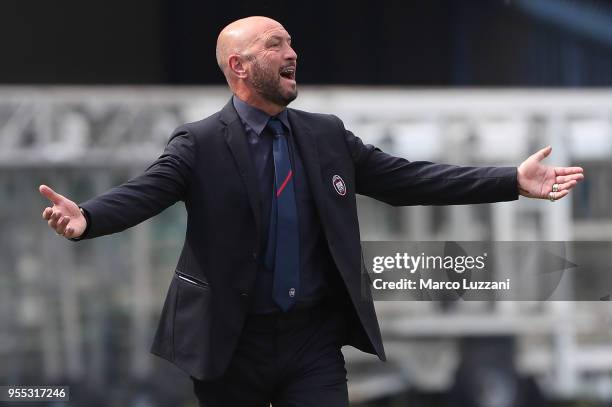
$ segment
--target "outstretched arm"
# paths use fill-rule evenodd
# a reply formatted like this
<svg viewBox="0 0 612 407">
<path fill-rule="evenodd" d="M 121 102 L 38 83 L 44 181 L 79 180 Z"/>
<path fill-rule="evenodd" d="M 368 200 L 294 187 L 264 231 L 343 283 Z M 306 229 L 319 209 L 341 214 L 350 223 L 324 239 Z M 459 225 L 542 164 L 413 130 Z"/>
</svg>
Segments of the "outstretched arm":
<svg viewBox="0 0 612 407">
<path fill-rule="evenodd" d="M 357 192 L 394 205 L 444 205 L 486 203 L 515 200 L 521 195 L 526 197 L 556 200 L 565 197 L 574 186 L 584 178 L 583 169 L 579 167 L 552 167 L 542 164 L 542 160 L 552 153 L 552 147 L 544 148 L 527 159 L 518 167 L 478 167 L 458 166 L 419 161 L 412 161 L 390 155 L 371 145 L 364 145 L 361 140 L 343 127 L 342 123 L 338 120 L 340 126 L 345 133 L 346 142 L 355 164 L 355 173 L 357 185 Z"/>
<path fill-rule="evenodd" d="M 531 198 L 546 199 L 553 201 L 560 199 L 568 195 L 570 190 L 577 185 L 577 183 L 584 179 L 583 169 L 580 167 L 555 167 L 543 165 L 542 161 L 551 154 L 553 147 L 549 146 L 539 151 L 531 156 L 518 167 L 518 175 L 519 193 L 523 196 Z"/>
<path fill-rule="evenodd" d="M 43 217 L 55 232 L 68 238 L 86 239 L 122 231 L 155 215 L 179 200 L 184 200 L 187 194 L 191 171 L 195 161 L 195 144 L 192 136 L 186 131 L 179 128 L 168 143 L 164 152 L 143 174 L 90 200 L 79 205 L 44 185 L 40 187 L 41 194 L 49 199 L 54 205 L 43 210 Z"/>
<path fill-rule="evenodd" d="M 488 203 L 515 200 L 519 197 L 516 167 L 474 167 L 440 164 L 423 161 L 411 161 L 390 155 L 371 145 L 366 145 L 349 131 L 345 131 L 345 139 L 355 166 L 356 192 L 395 206 L 422 205 L 450 205 Z"/>
</svg>

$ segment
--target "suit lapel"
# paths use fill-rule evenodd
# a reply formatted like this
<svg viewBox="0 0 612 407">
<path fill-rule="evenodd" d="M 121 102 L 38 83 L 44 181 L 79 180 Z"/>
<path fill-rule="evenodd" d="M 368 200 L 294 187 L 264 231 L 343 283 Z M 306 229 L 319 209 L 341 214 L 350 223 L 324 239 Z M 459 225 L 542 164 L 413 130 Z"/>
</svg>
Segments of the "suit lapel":
<svg viewBox="0 0 612 407">
<path fill-rule="evenodd" d="M 323 187 L 321 175 L 321 169 L 319 160 L 319 156 L 316 139 L 309 126 L 300 116 L 299 113 L 291 109 L 288 109 L 288 117 L 291 124 L 292 133 L 300 150 L 302 161 L 313 197 L 323 225 L 328 223 L 324 221 L 327 216 L 326 209 L 323 197 Z"/>
<path fill-rule="evenodd" d="M 245 185 L 259 234 L 262 234 L 261 201 L 260 193 L 256 177 L 255 167 L 250 153 L 246 135 L 242 124 L 230 98 L 230 100 L 222 110 L 219 119 L 226 124 L 226 141 Z M 306 121 L 302 120 L 298 112 L 288 108 L 288 117 L 291 124 L 292 133 L 300 150 L 303 164 L 311 191 L 323 225 L 326 224 L 327 213 L 324 201 L 323 187 L 319 157 L 316 139 Z"/>
<path fill-rule="evenodd" d="M 243 125 L 236 112 L 231 99 L 221 111 L 220 120 L 227 125 L 225 135 L 228 146 L 233 156 L 236 165 L 245 185 L 259 235 L 261 236 L 261 199 L 256 177 L 255 167 L 252 159 Z"/>
</svg>

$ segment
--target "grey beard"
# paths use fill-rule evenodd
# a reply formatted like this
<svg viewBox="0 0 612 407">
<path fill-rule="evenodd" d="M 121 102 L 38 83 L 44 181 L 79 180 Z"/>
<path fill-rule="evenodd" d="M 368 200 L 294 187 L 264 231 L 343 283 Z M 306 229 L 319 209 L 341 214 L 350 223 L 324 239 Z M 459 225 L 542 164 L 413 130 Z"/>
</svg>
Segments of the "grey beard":
<svg viewBox="0 0 612 407">
<path fill-rule="evenodd" d="M 280 79 L 264 69 L 257 61 L 254 65 L 256 68 L 253 72 L 253 77 L 251 82 L 257 93 L 265 99 L 275 104 L 282 106 L 286 106 L 291 102 L 297 98 L 297 90 L 286 97 L 281 94 L 280 87 Z"/>
</svg>

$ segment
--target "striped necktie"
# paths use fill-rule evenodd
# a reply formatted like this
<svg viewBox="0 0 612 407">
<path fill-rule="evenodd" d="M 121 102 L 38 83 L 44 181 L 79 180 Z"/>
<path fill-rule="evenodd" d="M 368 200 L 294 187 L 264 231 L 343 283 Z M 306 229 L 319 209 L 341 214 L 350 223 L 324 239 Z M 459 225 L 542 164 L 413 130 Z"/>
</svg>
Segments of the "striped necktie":
<svg viewBox="0 0 612 407">
<path fill-rule="evenodd" d="M 300 274 L 298 221 L 294 183 L 294 173 L 292 169 L 286 135 L 282 124 L 277 118 L 271 117 L 267 126 L 274 136 L 273 143 L 273 153 L 275 173 L 269 232 L 265 262 L 268 269 L 274 270 L 273 287 L 273 300 L 283 311 L 289 310 L 295 303 L 299 294 L 299 280 Z"/>
</svg>

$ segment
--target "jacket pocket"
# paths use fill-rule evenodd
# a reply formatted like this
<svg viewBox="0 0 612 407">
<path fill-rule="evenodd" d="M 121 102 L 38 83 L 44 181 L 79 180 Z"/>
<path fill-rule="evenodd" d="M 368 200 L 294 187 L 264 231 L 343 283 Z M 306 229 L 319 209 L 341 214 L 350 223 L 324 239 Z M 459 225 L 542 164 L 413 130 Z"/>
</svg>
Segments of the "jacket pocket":
<svg viewBox="0 0 612 407">
<path fill-rule="evenodd" d="M 174 355 L 177 361 L 189 365 L 196 365 L 203 362 L 208 357 L 210 341 L 211 309 L 210 311 L 212 290 L 209 284 L 202 280 L 176 270 L 175 279 L 177 286 L 177 294 L 173 330 Z"/>
<path fill-rule="evenodd" d="M 177 270 L 175 274 L 178 278 L 184 282 L 203 288 L 208 289 L 209 287 L 209 283 L 196 278 L 184 273 Z"/>
</svg>

